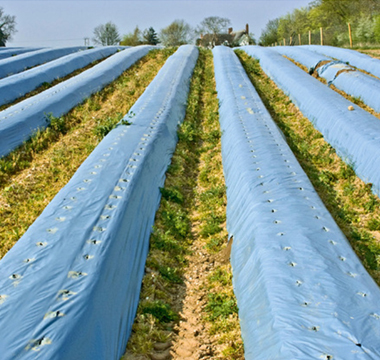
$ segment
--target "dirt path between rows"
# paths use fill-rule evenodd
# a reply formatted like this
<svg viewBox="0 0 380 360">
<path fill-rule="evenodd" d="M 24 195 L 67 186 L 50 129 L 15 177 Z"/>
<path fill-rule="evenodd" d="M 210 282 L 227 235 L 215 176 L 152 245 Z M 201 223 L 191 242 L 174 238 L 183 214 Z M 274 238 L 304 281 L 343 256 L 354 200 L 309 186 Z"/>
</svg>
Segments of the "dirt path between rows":
<svg viewBox="0 0 380 360">
<path fill-rule="evenodd" d="M 232 276 L 229 261 L 229 249 L 227 245 L 226 216 L 226 197 L 221 155 L 220 131 L 218 117 L 218 101 L 216 96 L 212 52 L 202 50 L 194 74 L 190 91 L 186 118 L 179 131 L 179 141 L 168 172 L 160 206 L 157 213 L 141 293 L 139 307 L 131 336 L 123 360 L 153 360 L 244 359 L 236 302 L 232 287 Z"/>
</svg>

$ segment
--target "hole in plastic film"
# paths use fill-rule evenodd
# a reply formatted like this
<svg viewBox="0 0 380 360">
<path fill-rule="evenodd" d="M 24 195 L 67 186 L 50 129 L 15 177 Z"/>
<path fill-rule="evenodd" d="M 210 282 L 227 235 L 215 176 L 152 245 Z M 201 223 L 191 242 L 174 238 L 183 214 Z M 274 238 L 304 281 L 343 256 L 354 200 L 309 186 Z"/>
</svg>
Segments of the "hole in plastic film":
<svg viewBox="0 0 380 360">
<path fill-rule="evenodd" d="M 349 275 L 349 276 L 354 278 L 358 275 L 356 273 L 348 272 L 347 275 Z"/>
<path fill-rule="evenodd" d="M 297 286 L 301 286 L 303 283 L 303 282 L 299 280 L 295 280 L 297 281 L 295 282 Z"/>
<path fill-rule="evenodd" d="M 105 231 L 107 229 L 102 227 L 96 226 L 94 228 L 93 226 L 93 231 L 101 233 Z"/>
<path fill-rule="evenodd" d="M 58 217 L 54 219 L 57 221 L 62 222 L 66 220 L 66 218 L 64 217 Z"/>
<path fill-rule="evenodd" d="M 42 247 L 46 246 L 48 244 L 45 242 L 37 242 L 36 245 Z"/>
<path fill-rule="evenodd" d="M 334 240 L 329 240 L 329 243 L 333 245 L 337 245 L 337 242 L 333 241 Z"/>
<path fill-rule="evenodd" d="M 50 319 L 60 317 L 64 317 L 62 316 L 66 315 L 59 311 L 55 311 L 53 312 L 49 312 L 45 314 L 44 319 Z"/>
<path fill-rule="evenodd" d="M 285 246 L 287 247 L 283 247 L 283 249 L 284 251 L 288 251 L 292 249 L 291 248 L 290 246 Z"/>
<path fill-rule="evenodd" d="M 87 241 L 87 243 L 95 245 L 97 245 L 101 243 L 101 241 L 93 239 L 91 239 Z"/>
<path fill-rule="evenodd" d="M 285 233 L 281 232 L 276 235 L 280 236 L 284 236 L 284 234 Z"/>
<path fill-rule="evenodd" d="M 320 328 L 319 326 L 313 326 L 308 329 L 312 331 L 318 332 Z"/>
<path fill-rule="evenodd" d="M 367 297 L 367 294 L 363 292 L 357 292 L 357 295 L 359 295 L 363 297 Z"/>
<path fill-rule="evenodd" d="M 100 218 L 102 220 L 106 220 L 110 219 L 110 216 L 108 215 L 101 215 Z"/>
<path fill-rule="evenodd" d="M 93 181 L 90 179 L 84 179 L 83 182 L 87 183 L 91 183 Z"/>
<path fill-rule="evenodd" d="M 290 262 L 288 265 L 292 267 L 296 267 L 294 266 L 298 265 L 294 262 Z"/>
<path fill-rule="evenodd" d="M 63 209 L 67 210 L 71 210 L 72 208 L 72 206 L 64 206 Z"/>
<path fill-rule="evenodd" d="M 15 280 L 22 278 L 21 277 L 21 275 L 19 274 L 13 273 L 15 274 L 13 274 L 8 278 Z"/>
<path fill-rule="evenodd" d="M 346 258 L 342 256 L 339 256 L 339 259 L 342 261 L 346 261 Z"/>
<path fill-rule="evenodd" d="M 58 228 L 49 228 L 45 230 L 48 231 L 46 232 L 53 234 L 55 234 L 58 230 Z"/>
<path fill-rule="evenodd" d="M 86 260 L 89 260 L 95 257 L 92 255 L 87 254 L 82 257 Z"/>
<path fill-rule="evenodd" d="M 80 271 L 76 272 L 78 271 L 69 271 L 68 276 L 70 278 L 71 278 L 75 279 L 80 277 L 88 275 L 85 273 Z"/>
<path fill-rule="evenodd" d="M 123 197 L 115 195 L 110 195 L 109 198 L 114 199 L 120 199 Z"/>
<path fill-rule="evenodd" d="M 116 206 L 112 205 L 105 205 L 105 209 L 110 210 L 112 210 L 116 208 Z"/>
<path fill-rule="evenodd" d="M 78 186 L 77 191 L 83 191 L 87 188 L 81 187 L 79 187 Z"/>
</svg>

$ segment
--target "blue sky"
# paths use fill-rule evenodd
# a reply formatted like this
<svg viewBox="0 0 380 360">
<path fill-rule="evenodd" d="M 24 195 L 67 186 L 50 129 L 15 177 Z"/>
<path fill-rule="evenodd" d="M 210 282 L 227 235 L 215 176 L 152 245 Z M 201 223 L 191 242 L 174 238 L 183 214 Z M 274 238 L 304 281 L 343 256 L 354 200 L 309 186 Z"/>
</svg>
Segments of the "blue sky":
<svg viewBox="0 0 380 360">
<path fill-rule="evenodd" d="M 132 32 L 136 25 L 142 30 L 151 26 L 157 31 L 167 26 L 175 19 L 183 19 L 195 28 L 205 17 L 212 16 L 226 17 L 230 19 L 235 30 L 242 29 L 248 23 L 257 40 L 268 20 L 284 15 L 296 8 L 308 5 L 311 0 L 247 0 L 243 1 L 215 0 L 194 0 L 190 1 L 184 0 L 157 1 L 107 0 L 78 0 L 74 1 L 68 0 L 13 0 L 9 1 L 5 0 L 0 4 L 6 14 L 15 15 L 17 24 L 17 32 L 7 46 L 65 46 L 84 45 L 84 37 L 92 38 L 94 28 L 98 25 L 111 21 L 116 24 L 121 35 Z"/>
</svg>

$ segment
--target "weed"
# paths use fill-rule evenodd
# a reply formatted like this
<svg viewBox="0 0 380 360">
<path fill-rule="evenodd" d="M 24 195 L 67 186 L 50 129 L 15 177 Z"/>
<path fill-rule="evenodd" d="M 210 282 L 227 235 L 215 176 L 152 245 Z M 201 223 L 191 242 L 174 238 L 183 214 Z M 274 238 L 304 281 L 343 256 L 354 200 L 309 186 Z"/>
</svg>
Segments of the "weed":
<svg viewBox="0 0 380 360">
<path fill-rule="evenodd" d="M 344 179 L 348 179 L 356 176 L 355 172 L 352 165 L 348 165 L 348 164 L 342 162 L 340 167 L 339 176 L 340 178 Z"/>
<path fill-rule="evenodd" d="M 380 231 L 380 219 L 378 218 L 374 218 L 369 220 L 367 225 L 369 229 L 369 230 L 376 231 Z"/>
<path fill-rule="evenodd" d="M 170 188 L 160 188 L 160 190 L 162 197 L 168 201 L 171 201 L 178 204 L 183 204 L 184 200 L 184 197 L 180 190 L 179 191 L 178 187 L 172 187 Z"/>
<path fill-rule="evenodd" d="M 166 323 L 174 321 L 178 319 L 178 315 L 171 309 L 170 305 L 163 302 L 159 300 L 160 301 L 155 301 L 152 303 L 148 303 L 144 305 L 142 305 L 142 310 L 141 310 L 143 314 L 150 314 L 156 318 L 160 323 Z"/>
<path fill-rule="evenodd" d="M 161 266 L 159 266 L 158 269 L 159 272 L 162 277 L 170 282 L 179 284 L 183 282 L 182 278 L 178 275 L 178 270 L 171 267 Z"/>
<path fill-rule="evenodd" d="M 211 212 L 207 217 L 205 222 L 203 226 L 202 225 L 201 234 L 204 238 L 205 237 L 216 234 L 222 231 L 222 228 L 220 227 L 221 223 L 225 220 L 224 216 L 219 215 L 215 214 L 217 213 Z"/>
<path fill-rule="evenodd" d="M 230 284 L 232 280 L 232 276 L 231 272 L 228 272 L 227 270 L 220 267 L 217 267 L 212 273 L 209 277 L 210 284 L 211 283 L 217 283 L 223 286 L 226 286 Z"/>
<path fill-rule="evenodd" d="M 115 117 L 108 116 L 103 120 L 98 120 L 97 125 L 94 129 L 94 133 L 99 140 L 103 139 L 108 133 L 116 127 L 122 117 L 122 113 L 118 113 Z"/>
<path fill-rule="evenodd" d="M 235 298 L 223 293 L 212 293 L 208 295 L 208 302 L 205 309 L 208 314 L 208 320 L 212 321 L 218 318 L 226 318 L 230 315 L 238 313 L 238 309 Z"/>
</svg>

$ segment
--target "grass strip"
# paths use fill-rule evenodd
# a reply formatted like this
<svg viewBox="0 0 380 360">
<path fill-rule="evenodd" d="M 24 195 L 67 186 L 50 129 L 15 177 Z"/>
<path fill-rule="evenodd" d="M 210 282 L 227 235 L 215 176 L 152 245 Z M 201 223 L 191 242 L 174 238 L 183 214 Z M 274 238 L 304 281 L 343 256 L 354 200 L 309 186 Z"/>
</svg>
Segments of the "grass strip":
<svg viewBox="0 0 380 360">
<path fill-rule="evenodd" d="M 322 134 L 314 128 L 310 121 L 306 118 L 302 114 L 291 101 L 265 74 L 260 67 L 259 62 L 241 51 L 236 52 L 242 64 L 272 117 L 284 134 L 289 145 L 320 197 L 340 228 L 348 239 L 367 270 L 380 286 L 380 201 L 371 191 L 371 185 L 365 183 L 358 178 L 352 168 L 340 159 L 333 148 L 324 140 Z"/>
<path fill-rule="evenodd" d="M 179 331 L 184 331 L 181 319 L 188 324 L 192 333 L 183 335 L 187 338 L 186 343 L 197 342 L 196 349 L 203 358 L 222 359 L 243 359 L 243 349 L 237 312 L 236 300 L 232 289 L 230 264 L 223 255 L 227 239 L 227 232 L 225 227 L 226 197 L 222 167 L 220 141 L 221 136 L 218 118 L 218 101 L 216 96 L 212 54 L 210 50 L 200 50 L 200 54 L 190 87 L 186 117 L 178 132 L 179 140 L 168 171 L 159 209 L 156 216 L 142 287 L 139 306 L 132 332 L 124 359 L 150 359 L 181 358 L 179 350 L 185 355 L 186 348 L 180 344 Z M 167 352 L 156 352 L 161 348 L 161 344 L 169 344 L 172 340 L 176 343 L 173 357 Z M 192 319 L 182 317 L 194 310 Z"/>
<path fill-rule="evenodd" d="M 39 133 L 21 147 L 6 157 L 0 160 L 0 258 L 6 253 L 23 234 L 39 215 L 56 194 L 70 179 L 81 164 L 85 160 L 102 138 L 129 110 L 134 103 L 153 79 L 168 57 L 174 50 L 155 50 L 151 52 L 126 71 L 116 80 L 112 83 L 61 118 L 55 119 L 47 130 Z"/>
</svg>

